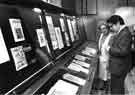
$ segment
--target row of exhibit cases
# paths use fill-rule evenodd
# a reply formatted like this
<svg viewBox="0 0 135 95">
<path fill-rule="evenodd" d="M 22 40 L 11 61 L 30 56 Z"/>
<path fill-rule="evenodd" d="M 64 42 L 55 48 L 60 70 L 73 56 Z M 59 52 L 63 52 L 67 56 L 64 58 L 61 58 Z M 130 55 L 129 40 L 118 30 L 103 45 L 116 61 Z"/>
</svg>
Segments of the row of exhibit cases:
<svg viewBox="0 0 135 95">
<path fill-rule="evenodd" d="M 78 37 L 76 27 L 75 21 L 74 19 L 73 24 L 70 23 L 72 22 L 68 19 L 67 18 L 68 26 L 70 31 L 69 36 L 67 33 L 65 29 L 66 29 L 64 23 L 64 21 L 61 17 L 60 19 L 62 30 L 62 31 L 61 33 L 60 27 L 54 27 L 53 23 L 52 18 L 51 16 L 46 16 L 46 19 L 51 41 L 51 42 L 53 49 L 54 50 L 58 50 L 56 49 L 62 50 L 60 49 L 64 48 L 64 44 L 63 40 L 65 37 L 66 42 L 66 46 L 71 46 L 70 40 L 69 37 L 70 35 L 71 41 L 72 42 L 76 41 L 75 40 L 75 35 L 77 35 L 77 37 Z M 30 47 L 25 48 L 24 45 L 19 45 L 19 46 L 11 48 L 10 49 L 11 52 L 15 63 L 16 69 L 17 71 L 24 67 L 25 67 L 27 62 L 26 61 L 25 54 L 23 53 L 30 51 L 32 47 L 28 46 Z M 15 43 L 20 42 L 22 42 L 26 40 L 25 37 L 23 29 L 21 23 L 21 19 L 10 18 L 9 21 L 11 27 L 12 33 L 13 38 Z M 35 30 L 36 34 L 35 37 L 36 35 L 37 41 L 38 43 L 40 48 L 45 47 L 46 47 L 48 53 L 51 54 L 51 52 L 47 39 L 46 35 L 45 37 L 44 29 L 42 28 Z M 5 37 L 5 41 L 4 39 L 1 27 L 0 29 L 1 48 L 0 46 L 0 48 L 3 52 L 0 53 L 0 64 L 1 64 L 5 62 L 10 60 L 9 56 L 5 42 L 6 38 Z M 64 33 L 64 38 L 62 37 L 62 32 L 65 32 Z M 18 62 L 19 63 L 22 64 L 23 67 L 19 66 Z M 72 31 L 73 28 L 76 32 L 73 33 L 73 29 Z M 72 25 L 74 25 L 74 28 L 71 26 Z M 77 39 L 79 40 L 78 38 Z"/>
<path fill-rule="evenodd" d="M 61 62 L 60 63 L 59 67 L 55 67 L 48 75 L 48 78 L 47 76 L 42 78 L 43 82 L 41 84 L 41 81 L 37 83 L 39 85 L 36 85 L 36 84 L 27 89 L 23 94 L 24 95 L 28 94 L 37 95 L 37 94 L 44 95 L 75 95 L 90 94 L 93 81 L 95 73 L 96 73 L 97 65 L 97 52 L 96 48 L 92 48 L 88 46 L 88 42 L 87 45 L 86 44 L 82 46 L 78 49 L 70 52 L 63 61 L 57 61 L 59 62 L 57 63 Z M 91 54 L 84 54 L 83 51 L 86 51 L 90 53 Z M 47 78 L 49 79 L 46 79 Z"/>
<path fill-rule="evenodd" d="M 71 16 L 68 16 L 46 12 L 43 10 L 41 10 L 41 13 L 34 11 L 33 8 L 23 8 L 18 6 L 0 5 L 0 12 L 1 10 L 0 19 L 0 51 L 1 49 L 0 56 L 0 93 L 2 94 L 7 93 L 7 94 L 11 92 L 18 87 L 18 85 L 22 83 L 33 75 L 48 66 L 48 65 L 57 59 L 74 46 L 74 43 L 80 43 L 81 40 L 82 42 L 81 32 L 80 32 L 78 27 L 76 18 Z M 48 68 L 51 69 L 52 67 Z"/>
</svg>

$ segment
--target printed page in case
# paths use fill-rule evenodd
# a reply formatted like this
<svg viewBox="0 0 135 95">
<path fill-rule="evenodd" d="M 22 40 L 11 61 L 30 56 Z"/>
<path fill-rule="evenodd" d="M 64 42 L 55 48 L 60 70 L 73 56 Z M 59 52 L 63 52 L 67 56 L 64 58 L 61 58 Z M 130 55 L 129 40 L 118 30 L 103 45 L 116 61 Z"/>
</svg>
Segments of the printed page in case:
<svg viewBox="0 0 135 95">
<path fill-rule="evenodd" d="M 80 72 L 81 66 L 78 65 L 74 63 L 72 63 L 67 67 L 70 69 L 75 71 Z"/>
<path fill-rule="evenodd" d="M 82 66 L 88 68 L 90 67 L 90 64 L 87 63 L 82 61 L 76 60 L 71 61 Z"/>
<path fill-rule="evenodd" d="M 84 61 L 88 58 L 81 55 L 79 55 L 77 54 L 74 58 L 79 60 Z"/>
<path fill-rule="evenodd" d="M 75 63 L 71 63 L 68 67 L 69 69 L 80 72 L 80 71 L 86 74 L 90 73 L 89 72 L 89 70 L 85 68 L 82 67 L 82 66 Z"/>
<path fill-rule="evenodd" d="M 83 79 L 73 75 L 67 73 L 63 75 L 63 79 L 65 79 L 74 83 L 84 86 L 86 82 L 87 81 Z"/>
<path fill-rule="evenodd" d="M 77 91 L 78 91 L 79 87 L 75 85 L 62 80 L 58 80 L 55 84 L 50 90 L 47 95 L 76 95 Z"/>
</svg>

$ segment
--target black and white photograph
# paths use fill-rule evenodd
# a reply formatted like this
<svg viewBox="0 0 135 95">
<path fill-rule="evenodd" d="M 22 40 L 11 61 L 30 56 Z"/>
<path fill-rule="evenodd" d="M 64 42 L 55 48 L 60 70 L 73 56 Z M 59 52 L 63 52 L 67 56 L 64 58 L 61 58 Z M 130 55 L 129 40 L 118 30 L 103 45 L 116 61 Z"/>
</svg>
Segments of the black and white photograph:
<svg viewBox="0 0 135 95">
<path fill-rule="evenodd" d="M 135 95 L 135 0 L 0 0 L 0 95 Z"/>
</svg>

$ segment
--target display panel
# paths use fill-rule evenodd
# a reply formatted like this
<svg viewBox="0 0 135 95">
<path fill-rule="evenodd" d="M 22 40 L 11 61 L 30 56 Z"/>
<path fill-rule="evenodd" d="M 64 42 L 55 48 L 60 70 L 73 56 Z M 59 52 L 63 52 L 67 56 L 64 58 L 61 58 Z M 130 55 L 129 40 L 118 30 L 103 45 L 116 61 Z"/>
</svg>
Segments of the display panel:
<svg viewBox="0 0 135 95">
<path fill-rule="evenodd" d="M 50 36 L 52 43 L 53 48 L 55 51 L 58 47 L 58 41 L 57 40 L 55 31 L 53 23 L 52 18 L 51 16 L 47 16 L 45 17 L 47 22 L 47 23 L 50 35 Z"/>
<path fill-rule="evenodd" d="M 59 49 L 65 48 L 64 47 L 64 45 L 62 37 L 61 31 L 59 27 L 55 27 L 55 31 L 58 43 L 58 45 Z"/>
<path fill-rule="evenodd" d="M 76 20 L 78 33 L 80 41 L 82 41 L 86 40 L 87 37 L 86 36 L 84 24 L 83 19 L 84 18 L 78 17 Z"/>
<path fill-rule="evenodd" d="M 46 27 L 42 24 L 44 24 L 44 21 L 42 17 L 41 13 L 38 13 L 33 10 L 34 9 L 28 8 L 19 8 L 18 10 L 21 17 L 22 17 L 26 27 L 30 36 L 34 47 L 37 48 L 42 49 L 40 50 L 44 52 L 43 53 L 49 57 L 49 60 L 53 59 L 52 58 L 53 52 L 52 54 L 51 45 L 50 46 L 51 43 L 49 39 L 48 41 L 49 37 L 48 39 L 49 35 L 48 36 L 47 31 Z"/>
<path fill-rule="evenodd" d="M 48 31 L 47 31 L 49 35 L 48 34 L 49 38 L 50 42 L 51 40 L 51 45 L 53 46 L 51 35 L 51 34 L 54 35 L 55 38 L 54 39 L 55 43 L 57 43 L 57 47 L 55 50 L 52 46 L 52 51 L 54 56 L 52 57 L 56 59 L 58 59 L 56 58 L 62 55 L 60 54 L 62 54 L 67 51 L 67 50 L 71 48 L 70 40 L 69 38 L 69 34 L 67 32 L 67 27 L 66 27 L 64 19 L 60 20 L 62 18 L 59 14 L 55 14 L 50 12 L 44 12 L 44 17 L 46 22 L 45 25 L 47 25 Z M 54 29 L 51 31 L 52 32 L 54 33 L 50 33 L 50 30 L 52 29 L 49 29 L 49 27 L 48 22 L 51 24 L 52 23 L 51 27 L 53 26 Z M 47 22 L 47 18 L 45 17 L 49 17 L 49 18 L 48 20 L 50 19 L 51 21 L 51 23 L 48 21 Z M 61 28 L 61 22 L 62 20 L 62 24 L 63 24 Z M 63 26 L 63 30 L 62 28 Z"/>
<path fill-rule="evenodd" d="M 75 95 L 77 92 L 79 88 L 78 86 L 67 82 L 62 80 L 58 80 L 50 90 L 47 94 L 48 95 Z"/>
<path fill-rule="evenodd" d="M 36 29 L 38 40 L 38 42 L 41 48 L 44 47 L 46 47 L 49 54 L 51 54 L 50 48 L 48 44 L 48 42 L 45 35 L 43 28 L 39 28 L 41 29 Z"/>
<path fill-rule="evenodd" d="M 79 36 L 77 28 L 77 24 L 75 19 L 74 19 L 72 20 L 71 21 L 71 25 L 72 25 L 75 38 L 75 40 L 79 40 Z"/>
<path fill-rule="evenodd" d="M 64 19 L 62 17 L 58 20 L 60 20 L 60 23 L 62 31 L 64 33 L 65 43 L 66 41 L 66 46 L 70 46 L 70 41 L 67 31 L 64 21 Z"/>
<path fill-rule="evenodd" d="M 33 43 L 35 38 L 32 39 L 29 32 L 27 31 L 33 31 L 33 24 L 32 27 L 29 23 L 28 28 L 24 20 L 25 16 L 27 18 L 27 16 L 26 16 L 19 14 L 19 9 L 18 11 L 17 7 L 13 7 L 4 5 L 0 5 L 0 12 L 1 10 L 2 14 L 0 14 L 0 43 L 1 47 L 0 48 L 3 52 L 3 54 L 0 54 L 3 58 L 1 57 L 0 72 L 0 94 L 2 94 L 2 95 L 10 91 L 17 86 L 23 83 L 23 82 L 46 65 L 48 63 L 41 63 L 37 57 L 36 54 L 35 50 L 35 46 Z M 30 18 L 28 16 L 28 20 L 29 19 L 35 19 L 32 14 L 30 14 Z M 21 10 L 22 14 L 26 13 L 25 12 L 24 13 L 25 9 Z M 24 86 L 26 87 L 29 86 L 29 82 L 28 84 Z M 36 79 L 34 78 L 30 79 L 33 81 Z M 34 30 L 39 29 L 40 29 L 40 27 L 38 27 Z M 32 23 L 33 22 L 29 22 L 29 20 L 27 21 L 30 23 Z M 23 90 L 25 89 L 21 89 L 19 90 Z M 36 30 L 35 33 L 36 35 Z"/>
<path fill-rule="evenodd" d="M 70 19 L 67 19 L 67 22 L 69 30 L 70 36 L 73 43 L 75 41 L 73 29 L 71 23 Z"/>
</svg>

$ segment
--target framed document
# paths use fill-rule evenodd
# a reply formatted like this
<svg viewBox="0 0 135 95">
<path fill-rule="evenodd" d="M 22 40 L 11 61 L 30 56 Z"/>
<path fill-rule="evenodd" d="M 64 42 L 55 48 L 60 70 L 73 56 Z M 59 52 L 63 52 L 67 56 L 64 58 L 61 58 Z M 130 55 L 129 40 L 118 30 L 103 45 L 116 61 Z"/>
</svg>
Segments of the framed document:
<svg viewBox="0 0 135 95">
<path fill-rule="evenodd" d="M 28 65 L 26 60 L 25 53 L 23 51 L 23 47 L 21 46 L 17 46 L 19 47 L 15 47 L 10 49 L 13 57 L 16 69 L 16 71 L 20 71 L 18 70 L 22 69 Z"/>
<path fill-rule="evenodd" d="M 9 19 L 10 24 L 12 31 L 15 42 L 17 42 L 25 40 L 25 38 L 23 32 L 22 25 L 21 24 L 21 20 L 19 19 Z"/>
</svg>

